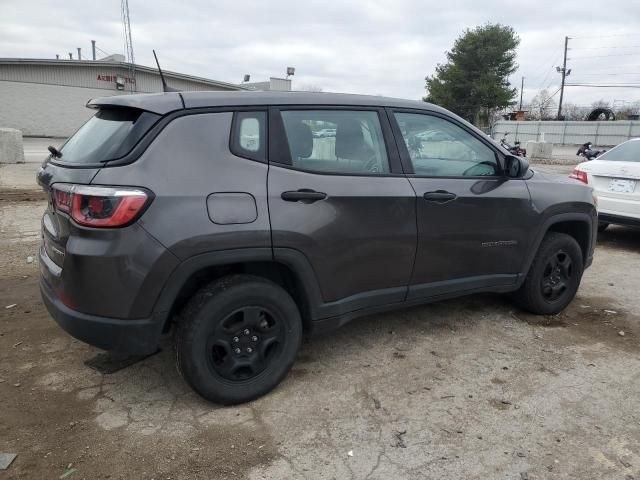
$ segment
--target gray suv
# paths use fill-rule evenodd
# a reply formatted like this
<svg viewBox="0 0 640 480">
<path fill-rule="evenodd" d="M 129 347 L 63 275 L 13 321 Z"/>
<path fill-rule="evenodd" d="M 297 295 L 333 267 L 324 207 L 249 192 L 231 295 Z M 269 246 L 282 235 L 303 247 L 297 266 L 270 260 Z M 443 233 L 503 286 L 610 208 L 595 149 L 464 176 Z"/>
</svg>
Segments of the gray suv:
<svg viewBox="0 0 640 480">
<path fill-rule="evenodd" d="M 187 92 L 100 98 L 87 103 L 97 113 L 59 149 L 53 148 L 37 177 L 50 201 L 43 218 L 40 256 L 42 297 L 52 317 L 71 335 L 103 349 L 141 354 L 156 351 L 161 335 L 174 330 L 178 369 L 186 381 L 205 398 L 225 405 L 248 401 L 271 391 L 291 369 L 303 335 L 327 331 L 362 315 L 480 292 L 510 292 L 519 306 L 537 314 L 558 314 L 576 294 L 583 271 L 591 262 L 598 228 L 592 189 L 574 180 L 556 180 L 529 169 L 526 160 L 510 155 L 480 131 L 444 109 L 425 103 L 359 95 L 261 92 Z M 336 135 L 319 134 L 332 129 Z"/>
</svg>

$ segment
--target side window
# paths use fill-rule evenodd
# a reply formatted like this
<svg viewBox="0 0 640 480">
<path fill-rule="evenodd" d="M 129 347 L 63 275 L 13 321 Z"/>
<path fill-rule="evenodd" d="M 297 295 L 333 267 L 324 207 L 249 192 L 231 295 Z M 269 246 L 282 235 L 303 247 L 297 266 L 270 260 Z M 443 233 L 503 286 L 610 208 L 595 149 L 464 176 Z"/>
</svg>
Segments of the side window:
<svg viewBox="0 0 640 480">
<path fill-rule="evenodd" d="M 230 144 L 231 150 L 235 155 L 255 160 L 266 161 L 266 112 L 236 112 L 234 115 Z"/>
<path fill-rule="evenodd" d="M 332 173 L 357 174 L 382 174 L 390 172 L 386 148 L 377 111 L 320 110 L 290 110 L 281 112 L 291 157 L 292 166 L 305 170 Z"/>
<path fill-rule="evenodd" d="M 424 114 L 402 113 L 395 113 L 395 117 L 398 123 L 414 169 L 415 174 L 429 176 L 494 176 L 499 174 L 500 170 L 494 151 L 464 129 L 449 121 L 439 117 Z"/>
</svg>

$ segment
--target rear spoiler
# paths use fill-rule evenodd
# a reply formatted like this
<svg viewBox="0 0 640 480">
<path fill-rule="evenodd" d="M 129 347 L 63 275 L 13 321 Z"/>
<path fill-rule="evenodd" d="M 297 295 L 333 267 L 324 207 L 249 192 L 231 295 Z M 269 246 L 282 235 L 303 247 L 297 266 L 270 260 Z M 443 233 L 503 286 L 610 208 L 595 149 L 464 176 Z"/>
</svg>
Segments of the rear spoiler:
<svg viewBox="0 0 640 480">
<path fill-rule="evenodd" d="M 173 92 L 171 93 L 145 94 L 119 95 L 107 97 L 101 97 L 89 100 L 86 105 L 87 108 L 97 109 L 104 108 L 133 108 L 159 114 L 164 115 L 170 112 L 184 108 L 183 102 L 180 93 Z"/>
</svg>

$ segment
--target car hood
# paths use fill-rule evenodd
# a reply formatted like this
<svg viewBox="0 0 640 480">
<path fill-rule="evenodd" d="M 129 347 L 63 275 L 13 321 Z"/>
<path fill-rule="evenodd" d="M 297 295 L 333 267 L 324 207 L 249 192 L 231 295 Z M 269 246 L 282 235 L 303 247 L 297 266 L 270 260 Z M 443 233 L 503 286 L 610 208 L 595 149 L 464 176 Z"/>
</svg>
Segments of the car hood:
<svg viewBox="0 0 640 480">
<path fill-rule="evenodd" d="M 609 161 L 596 159 L 588 162 L 584 162 L 578 165 L 577 168 L 592 175 L 635 179 L 640 179 L 640 162 Z"/>
</svg>

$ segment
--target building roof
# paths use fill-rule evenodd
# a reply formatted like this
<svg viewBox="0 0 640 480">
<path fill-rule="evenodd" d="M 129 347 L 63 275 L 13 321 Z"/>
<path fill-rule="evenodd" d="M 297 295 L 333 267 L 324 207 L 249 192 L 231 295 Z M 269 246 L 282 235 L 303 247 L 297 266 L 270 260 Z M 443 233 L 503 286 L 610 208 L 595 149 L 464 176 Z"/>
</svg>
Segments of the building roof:
<svg viewBox="0 0 640 480">
<path fill-rule="evenodd" d="M 76 67 L 104 67 L 108 68 L 119 67 L 127 70 L 131 68 L 131 63 L 109 60 L 79 60 L 45 59 L 13 58 L 0 58 L 0 65 L 25 65 L 46 66 L 50 65 Z M 163 69 L 162 71 L 165 77 L 201 83 L 217 87 L 236 90 L 248 90 L 241 85 L 209 79 L 207 78 L 184 74 Z M 143 65 L 135 64 L 134 67 L 136 71 L 158 74 L 157 68 L 148 67 Z"/>
<path fill-rule="evenodd" d="M 202 91 L 196 92 L 186 92 L 155 94 L 136 94 L 132 95 L 96 98 L 90 101 L 87 106 L 95 108 L 103 105 L 122 106 L 128 106 L 163 114 L 183 108 L 194 108 L 228 106 L 296 105 L 304 104 L 321 105 L 340 105 L 389 107 L 419 109 L 435 111 L 445 111 L 442 108 L 425 102 L 377 96 L 335 93 L 264 91 L 213 92 Z"/>
</svg>

